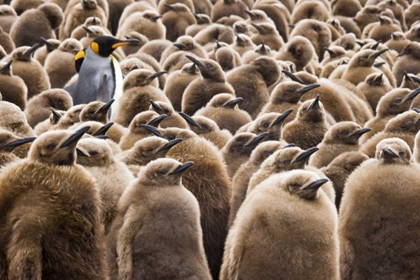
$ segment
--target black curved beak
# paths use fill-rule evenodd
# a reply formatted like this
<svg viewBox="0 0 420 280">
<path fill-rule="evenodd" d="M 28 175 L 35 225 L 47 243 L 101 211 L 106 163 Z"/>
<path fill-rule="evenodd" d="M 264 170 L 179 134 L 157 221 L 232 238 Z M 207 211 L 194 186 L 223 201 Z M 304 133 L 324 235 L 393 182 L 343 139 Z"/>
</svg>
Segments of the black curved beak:
<svg viewBox="0 0 420 280">
<path fill-rule="evenodd" d="M 180 116 L 185 119 L 188 124 L 195 127 L 199 127 L 199 126 L 188 114 L 181 112 L 179 112 Z"/>
<path fill-rule="evenodd" d="M 93 136 L 105 135 L 106 133 L 114 123 L 112 122 L 110 122 L 106 124 L 99 129 Z"/>
<path fill-rule="evenodd" d="M 35 44 L 30 48 L 26 51 L 25 51 L 23 55 L 26 56 L 26 55 L 30 55 L 36 51 L 40 46 L 37 42 L 36 44 Z"/>
<path fill-rule="evenodd" d="M 382 67 L 381 66 L 385 65 L 385 62 L 379 62 L 372 65 L 376 68 Z"/>
<path fill-rule="evenodd" d="M 4 64 L 0 70 L 0 72 L 10 72 L 10 68 L 13 61 L 14 60 L 12 60 L 8 61 L 5 65 Z"/>
<path fill-rule="evenodd" d="M 51 113 L 52 111 L 53 116 L 57 123 L 60 119 L 62 118 L 60 117 L 62 117 L 60 113 L 57 112 L 54 108 L 50 107 Z"/>
<path fill-rule="evenodd" d="M 40 37 L 41 40 L 43 44 L 44 44 L 50 47 L 54 47 L 53 46 L 49 41 L 48 43 L 48 40 L 43 37 Z"/>
<path fill-rule="evenodd" d="M 161 71 L 157 72 L 148 77 L 151 81 L 152 80 L 162 75 L 167 74 L 167 71 Z"/>
<path fill-rule="evenodd" d="M 399 156 L 392 151 L 392 150 L 387 147 L 383 147 L 381 150 L 383 151 L 384 155 L 388 156 L 392 158 L 399 158 Z"/>
<path fill-rule="evenodd" d="M 193 57 L 189 55 L 186 55 L 186 57 L 190 60 L 196 65 L 200 67 L 205 67 L 205 65 L 200 62 L 200 61 Z"/>
<path fill-rule="evenodd" d="M 65 148 L 77 143 L 86 132 L 91 128 L 89 125 L 78 130 L 68 138 L 65 142 L 61 144 L 59 149 Z"/>
<path fill-rule="evenodd" d="M 172 5 L 168 4 L 164 4 L 164 6 L 170 10 L 175 10 L 175 9 Z"/>
<path fill-rule="evenodd" d="M 96 111 L 95 114 L 104 113 L 106 113 L 109 109 L 115 100 L 116 99 L 112 99 L 109 101 Z"/>
<path fill-rule="evenodd" d="M 288 116 L 293 112 L 293 109 L 289 109 L 287 110 L 278 117 L 271 125 L 271 127 L 281 124 L 287 117 Z"/>
<path fill-rule="evenodd" d="M 405 101 L 409 101 L 415 98 L 420 92 L 420 87 L 416 89 L 412 92 L 410 94 L 405 100 Z"/>
<path fill-rule="evenodd" d="M 76 152 L 78 157 L 91 157 L 89 156 L 91 155 L 87 154 L 81 150 L 77 148 L 76 147 Z"/>
<path fill-rule="evenodd" d="M 303 81 L 302 81 L 298 78 L 292 73 L 286 70 L 282 70 L 283 73 L 287 76 L 293 81 L 300 83 L 300 84 L 304 84 Z"/>
<path fill-rule="evenodd" d="M 304 190 L 313 190 L 318 189 L 323 185 L 329 181 L 327 178 L 323 178 L 323 179 L 316 180 L 316 181 L 310 184 L 306 187 L 305 186 Z"/>
<path fill-rule="evenodd" d="M 154 110 L 159 113 L 162 114 L 164 113 L 164 111 L 159 104 L 154 101 L 155 100 L 150 100 L 150 102 Z"/>
<path fill-rule="evenodd" d="M 160 122 L 164 120 L 167 116 L 166 114 L 162 114 L 157 117 L 148 122 L 147 125 L 156 126 L 158 126 Z"/>
<path fill-rule="evenodd" d="M 331 57 L 335 57 L 336 55 L 336 53 L 330 49 L 326 47 L 323 49 L 328 52 L 330 56 Z"/>
<path fill-rule="evenodd" d="M 185 47 L 186 46 L 180 43 L 173 43 L 173 46 L 177 47 L 178 49 L 183 50 Z"/>
<path fill-rule="evenodd" d="M 22 145 L 27 143 L 32 142 L 37 138 L 35 137 L 25 137 L 27 138 L 22 138 L 11 142 L 5 145 L 4 148 L 10 151 L 11 151 L 15 148 Z"/>
<path fill-rule="evenodd" d="M 376 82 L 382 81 L 383 73 L 382 73 L 373 80 Z"/>
<path fill-rule="evenodd" d="M 167 143 L 161 148 L 160 148 L 158 152 L 167 151 L 173 147 L 174 146 L 183 141 L 184 140 L 180 138 L 176 138 L 172 140 L 171 140 Z"/>
<path fill-rule="evenodd" d="M 252 23 L 250 24 L 255 27 L 258 31 L 259 33 L 263 32 L 263 28 L 261 28 L 258 24 Z"/>
<path fill-rule="evenodd" d="M 415 82 L 420 84 L 420 78 L 416 77 L 418 76 L 413 75 L 412 77 L 411 75 L 411 79 L 415 81 Z"/>
<path fill-rule="evenodd" d="M 371 128 L 363 128 L 359 130 L 354 133 L 353 135 L 357 137 L 360 137 L 364 134 L 371 131 Z"/>
<path fill-rule="evenodd" d="M 93 34 L 93 31 L 91 29 L 84 25 L 82 25 L 82 27 L 87 33 L 92 34 Z"/>
<path fill-rule="evenodd" d="M 158 130 L 153 126 L 146 124 L 141 124 L 140 126 L 144 128 L 153 134 L 158 137 L 164 138 Z"/>
<path fill-rule="evenodd" d="M 309 85 L 304 87 L 297 91 L 297 93 L 302 94 L 303 96 L 303 94 L 308 92 L 313 89 L 320 87 L 320 85 L 318 84 L 311 84 Z"/>
<path fill-rule="evenodd" d="M 263 132 L 265 133 L 262 133 L 258 135 L 251 141 L 244 146 L 246 147 L 254 147 L 258 145 L 269 133 L 267 132 Z"/>
<path fill-rule="evenodd" d="M 244 12 L 248 14 L 248 15 L 252 17 L 253 16 L 255 15 L 249 10 L 248 9 L 244 9 Z"/>
<path fill-rule="evenodd" d="M 195 162 L 190 161 L 186 162 L 181 165 L 171 173 L 168 175 L 173 175 L 180 174 L 184 172 L 193 165 L 195 164 L 193 163 Z"/>
<path fill-rule="evenodd" d="M 420 113 L 420 109 L 418 108 L 413 108 L 411 109 L 417 113 Z"/>
<path fill-rule="evenodd" d="M 308 108 L 307 110 L 311 110 L 315 108 L 320 108 L 319 103 L 319 95 L 317 95 L 313 102 L 311 104 Z"/>
<path fill-rule="evenodd" d="M 110 137 L 106 135 L 95 135 L 97 136 L 93 136 L 98 139 L 105 140 L 109 139 Z"/>
<path fill-rule="evenodd" d="M 241 97 L 237 97 L 239 98 L 236 98 L 224 104 L 223 107 L 230 108 L 234 108 L 235 106 L 236 105 L 243 102 L 243 98 Z"/>
<path fill-rule="evenodd" d="M 381 50 L 380 50 L 372 54 L 370 57 L 371 58 L 375 59 L 390 49 L 383 49 Z"/>
<path fill-rule="evenodd" d="M 284 149 L 285 148 L 295 147 L 297 146 L 293 143 L 290 143 L 286 145 L 282 148 Z"/>
<path fill-rule="evenodd" d="M 319 150 L 319 148 L 317 147 L 313 147 L 306 150 L 297 157 L 293 162 L 301 162 L 307 160 L 311 155 Z"/>
</svg>

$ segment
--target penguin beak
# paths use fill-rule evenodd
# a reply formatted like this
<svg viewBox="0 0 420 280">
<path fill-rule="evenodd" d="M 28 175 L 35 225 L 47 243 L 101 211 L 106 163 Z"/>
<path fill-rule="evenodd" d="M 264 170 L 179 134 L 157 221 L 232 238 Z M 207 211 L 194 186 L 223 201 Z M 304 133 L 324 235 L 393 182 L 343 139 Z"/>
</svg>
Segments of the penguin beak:
<svg viewBox="0 0 420 280">
<path fill-rule="evenodd" d="M 230 108 L 234 108 L 235 106 L 236 105 L 243 102 L 243 98 L 241 97 L 237 97 L 239 98 L 236 98 L 224 104 L 223 107 Z"/>
<path fill-rule="evenodd" d="M 58 122 L 61 118 L 62 117 L 60 113 L 57 112 L 54 108 L 50 107 L 50 109 L 53 115 L 55 121 Z"/>
<path fill-rule="evenodd" d="M 14 60 L 12 60 L 8 61 L 5 65 L 4 64 L 0 70 L 0 73 L 10 72 L 11 65 L 13 61 Z"/>
<path fill-rule="evenodd" d="M 145 128 L 147 130 L 153 134 L 158 137 L 164 138 L 158 130 L 154 127 L 150 125 L 146 124 L 141 124 L 141 127 Z"/>
<path fill-rule="evenodd" d="M 161 106 L 159 104 L 152 100 L 150 100 L 151 104 L 153 108 L 156 112 L 161 114 L 165 113 Z"/>
<path fill-rule="evenodd" d="M 185 47 L 185 45 L 180 43 L 175 43 L 172 45 L 178 48 L 178 49 L 183 50 Z"/>
<path fill-rule="evenodd" d="M 264 42 L 262 42 L 261 47 L 261 51 L 265 53 L 267 51 L 265 46 Z"/>
<path fill-rule="evenodd" d="M 110 138 L 109 136 L 105 135 L 96 135 L 95 138 L 103 140 L 106 140 Z"/>
<path fill-rule="evenodd" d="M 162 15 L 156 15 L 158 16 L 153 16 L 151 19 L 154 21 L 156 21 L 164 16 Z"/>
<path fill-rule="evenodd" d="M 252 23 L 250 24 L 255 27 L 260 34 L 262 34 L 264 32 L 263 28 L 261 28 L 258 24 Z"/>
<path fill-rule="evenodd" d="M 118 42 L 112 45 L 112 49 L 115 49 L 122 46 L 131 45 L 137 45 L 139 44 L 139 40 L 135 39 L 129 39 L 125 40 L 118 40 Z"/>
<path fill-rule="evenodd" d="M 114 123 L 112 122 L 110 122 L 106 124 L 99 129 L 93 136 L 105 135 L 110 128 Z"/>
<path fill-rule="evenodd" d="M 369 57 L 375 59 L 378 57 L 382 54 L 389 50 L 390 49 L 384 49 L 380 50 L 374 53 Z"/>
<path fill-rule="evenodd" d="M 399 156 L 393 152 L 390 148 L 386 147 L 384 147 L 380 150 L 382 150 L 384 156 L 387 156 L 391 158 L 399 158 Z"/>
<path fill-rule="evenodd" d="M 418 108 L 413 108 L 411 109 L 417 113 L 420 113 L 420 109 Z"/>
<path fill-rule="evenodd" d="M 91 29 L 86 26 L 82 25 L 82 27 L 86 32 L 90 34 L 94 34 L 94 33 Z"/>
<path fill-rule="evenodd" d="M 164 4 L 164 6 L 170 10 L 176 11 L 175 10 L 175 9 L 172 5 L 168 4 Z"/>
<path fill-rule="evenodd" d="M 293 162 L 293 163 L 297 162 L 298 163 L 307 160 L 311 155 L 319 150 L 319 148 L 317 147 L 313 147 L 306 150 L 297 157 Z"/>
<path fill-rule="evenodd" d="M 157 117 L 149 121 L 147 124 L 153 126 L 158 126 L 160 122 L 164 120 L 167 116 L 166 114 L 162 114 Z"/>
<path fill-rule="evenodd" d="M 239 43 L 244 43 L 244 39 L 237 33 L 236 34 L 236 38 Z M 252 25 L 254 25 L 253 23 Z"/>
<path fill-rule="evenodd" d="M 49 41 L 48 43 L 48 40 L 43 37 L 40 37 L 41 40 L 43 44 L 44 44 L 50 47 L 54 47 L 53 46 Z"/>
<path fill-rule="evenodd" d="M 403 50 L 402 52 L 398 53 L 397 57 L 401 57 L 401 56 L 405 55 L 405 53 Z"/>
<path fill-rule="evenodd" d="M 330 49 L 326 47 L 324 48 L 326 52 L 327 51 L 329 54 L 331 58 L 332 56 L 332 58 L 336 56 L 336 53 Z"/>
<path fill-rule="evenodd" d="M 297 146 L 293 143 L 291 143 L 287 144 L 287 145 L 283 147 L 283 149 L 292 147 L 296 147 Z"/>
<path fill-rule="evenodd" d="M 375 82 L 379 82 L 382 81 L 383 73 L 382 73 L 374 79 Z"/>
<path fill-rule="evenodd" d="M 248 9 L 244 9 L 244 12 L 248 14 L 248 15 L 252 17 L 253 16 L 255 15 L 249 10 Z"/>
<path fill-rule="evenodd" d="M 76 152 L 78 157 L 89 157 L 91 156 L 78 148 L 76 148 Z"/>
<path fill-rule="evenodd" d="M 184 140 L 180 138 L 176 138 L 172 140 L 171 140 L 167 143 L 161 148 L 160 148 L 158 152 L 168 151 L 170 149 L 174 146 L 183 141 Z"/>
<path fill-rule="evenodd" d="M 320 85 L 318 84 L 311 84 L 307 86 L 302 88 L 296 92 L 299 94 L 303 94 L 302 95 L 306 93 L 307 92 L 308 92 L 313 89 L 320 87 Z"/>
<path fill-rule="evenodd" d="M 316 190 L 318 189 L 323 185 L 329 181 L 327 178 L 323 178 L 323 179 L 316 180 L 316 181 L 310 184 L 303 189 L 304 190 Z"/>
<path fill-rule="evenodd" d="M 216 49 L 219 49 L 221 46 L 220 42 L 217 40 L 216 41 Z"/>
<path fill-rule="evenodd" d="M 205 65 L 200 62 L 200 61 L 193 57 L 189 55 L 186 55 L 186 57 L 190 60 L 196 65 L 200 67 L 205 67 Z"/>
<path fill-rule="evenodd" d="M 355 136 L 359 138 L 360 137 L 364 134 L 371 131 L 371 128 L 363 128 L 359 130 L 354 133 L 353 132 L 353 136 Z"/>
<path fill-rule="evenodd" d="M 270 133 L 267 132 L 263 132 L 265 133 L 262 133 L 258 135 L 251 141 L 244 146 L 246 147 L 254 147 L 258 145 L 263 139 L 264 138 Z"/>
<path fill-rule="evenodd" d="M 317 108 L 320 108 L 319 103 L 319 95 L 317 95 L 313 102 L 311 104 L 308 108 L 307 111 L 308 109 L 308 111 L 313 109 L 315 108 L 319 109 Z"/>
<path fill-rule="evenodd" d="M 33 45 L 33 46 L 23 53 L 23 56 L 31 56 L 40 46 L 40 45 L 36 43 L 36 44 Z"/>
<path fill-rule="evenodd" d="M 384 62 L 379 62 L 372 65 L 376 68 L 378 68 L 384 65 L 386 63 Z"/>
<path fill-rule="evenodd" d="M 95 114 L 104 113 L 106 113 L 109 109 L 115 100 L 116 99 L 112 99 L 109 101 L 95 112 Z"/>
<path fill-rule="evenodd" d="M 197 21 L 201 20 L 201 18 L 198 14 L 194 13 L 193 14 L 194 16 Z"/>
<path fill-rule="evenodd" d="M 17 147 L 27 143 L 32 142 L 37 138 L 35 137 L 29 137 L 25 138 L 22 138 L 11 142 L 6 144 L 4 147 L 4 149 L 10 152 Z"/>
<path fill-rule="evenodd" d="M 167 74 L 167 71 L 160 71 L 158 72 L 157 72 L 148 77 L 149 80 L 151 81 L 160 76 L 164 74 Z"/>
<path fill-rule="evenodd" d="M 293 109 L 289 109 L 287 110 L 276 119 L 271 125 L 271 127 L 278 125 L 283 123 L 283 122 L 287 117 L 288 116 L 293 112 Z"/>
<path fill-rule="evenodd" d="M 378 41 L 373 45 L 372 45 L 371 49 L 376 50 L 381 42 L 383 41 L 380 40 Z M 380 20 L 380 17 L 379 18 Z"/>
<path fill-rule="evenodd" d="M 409 101 L 415 98 L 420 92 L 420 87 L 416 89 L 411 93 L 410 94 L 405 100 L 404 102 L 407 101 Z"/>
<path fill-rule="evenodd" d="M 90 126 L 86 126 L 78 130 L 68 138 L 65 142 L 60 145 L 59 149 L 65 148 L 73 145 L 77 143 L 81 138 L 90 128 Z"/>
<path fill-rule="evenodd" d="M 181 165 L 177 168 L 171 173 L 168 175 L 175 175 L 180 174 L 184 172 L 190 167 L 195 164 L 193 163 L 195 162 L 189 161 L 187 162 L 186 162 Z"/>
<path fill-rule="evenodd" d="M 304 84 L 303 81 L 302 81 L 298 78 L 292 73 L 286 70 L 282 70 L 283 73 L 287 76 L 293 81 L 300 83 L 300 84 Z"/>
<path fill-rule="evenodd" d="M 188 124 L 195 127 L 200 127 L 188 114 L 181 112 L 179 112 L 180 116 L 185 119 Z"/>
</svg>

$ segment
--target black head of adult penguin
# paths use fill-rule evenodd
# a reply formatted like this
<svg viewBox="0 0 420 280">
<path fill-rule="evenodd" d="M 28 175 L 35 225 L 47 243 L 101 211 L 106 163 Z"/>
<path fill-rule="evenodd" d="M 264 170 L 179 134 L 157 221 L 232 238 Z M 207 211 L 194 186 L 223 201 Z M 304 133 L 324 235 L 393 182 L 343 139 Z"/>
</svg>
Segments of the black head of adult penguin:
<svg viewBox="0 0 420 280">
<path fill-rule="evenodd" d="M 98 55 L 104 57 L 109 57 L 118 47 L 122 46 L 139 44 L 139 41 L 136 39 L 130 39 L 122 40 L 115 38 L 111 36 L 101 36 L 96 38 L 95 38 L 91 44 L 90 43 L 90 48 Z"/>
</svg>

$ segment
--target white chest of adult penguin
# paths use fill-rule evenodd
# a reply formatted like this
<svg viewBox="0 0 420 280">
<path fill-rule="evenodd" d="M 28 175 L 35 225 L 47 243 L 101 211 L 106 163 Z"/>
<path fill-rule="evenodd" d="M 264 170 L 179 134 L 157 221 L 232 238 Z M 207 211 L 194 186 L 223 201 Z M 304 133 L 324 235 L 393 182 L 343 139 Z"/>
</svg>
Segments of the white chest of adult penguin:
<svg viewBox="0 0 420 280">
<path fill-rule="evenodd" d="M 101 36 L 94 39 L 87 48 L 77 53 L 75 57 L 75 63 L 76 69 L 79 74 L 77 81 L 73 84 L 64 88 L 72 96 L 74 105 L 85 104 L 97 100 L 107 102 L 111 99 L 116 99 L 111 108 L 111 116 L 113 111 L 115 112 L 118 107 L 119 99 L 122 94 L 123 75 L 118 62 L 112 55 L 113 51 L 121 46 L 139 44 L 138 40 L 134 39 L 122 40 L 109 36 Z"/>
</svg>

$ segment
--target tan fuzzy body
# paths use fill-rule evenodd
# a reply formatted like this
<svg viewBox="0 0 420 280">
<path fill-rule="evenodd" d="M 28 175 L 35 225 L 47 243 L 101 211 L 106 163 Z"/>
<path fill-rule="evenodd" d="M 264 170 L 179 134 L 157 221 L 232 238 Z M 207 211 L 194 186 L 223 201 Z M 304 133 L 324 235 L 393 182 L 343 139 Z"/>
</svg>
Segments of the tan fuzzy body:
<svg viewBox="0 0 420 280">
<path fill-rule="evenodd" d="M 2 118 L 0 118 L 0 127 L 10 131 L 17 136 L 25 137 L 34 136 L 34 133 L 28 123 L 24 114 L 19 107 L 12 103 L 5 101 L 0 101 L 0 111 L 2 114 Z"/>
<path fill-rule="evenodd" d="M 74 61 L 75 59 L 75 54 L 58 50 L 54 50 L 56 51 L 51 52 L 47 58 L 45 62 L 45 69 L 49 77 L 51 84 L 51 88 L 63 88 L 68 81 L 77 73 L 76 70 Z"/>
<path fill-rule="evenodd" d="M 395 77 L 397 86 L 401 85 L 402 79 L 403 81 L 404 71 L 408 73 L 419 73 L 420 69 L 418 65 L 419 65 L 419 59 L 415 57 L 411 56 L 409 56 L 403 55 L 405 56 L 398 57 L 396 61 L 392 70 L 393 74 Z"/>
<path fill-rule="evenodd" d="M 367 76 L 365 81 L 358 84 L 357 88 L 365 95 L 367 100 L 368 100 L 369 104 L 374 112 L 376 112 L 376 108 L 380 98 L 393 89 L 393 87 L 392 87 L 387 79 L 383 79 L 381 83 L 368 83 L 370 82 Z M 371 74 L 374 75 L 370 77 L 376 77 L 381 74 Z"/>
<path fill-rule="evenodd" d="M 395 137 L 404 140 L 413 150 L 414 144 L 415 134 L 411 133 L 393 132 L 392 132 L 383 131 L 376 134 L 366 141 L 360 149 L 360 151 L 364 153 L 370 157 L 371 158 L 375 157 L 376 145 L 382 140 Z"/>
<path fill-rule="evenodd" d="M 10 6 L 6 5 L 2 5 L 4 6 L 0 7 L 0 12 L 2 12 L 2 14 L 0 17 L 0 26 L 3 30 L 4 31 L 10 34 L 10 29 L 11 27 L 17 19 L 18 17 L 15 10 Z"/>
<path fill-rule="evenodd" d="M 219 19 L 223 17 L 233 15 L 237 15 L 243 18 L 248 18 L 248 15 L 243 11 L 248 9 L 247 5 L 242 1 L 230 1 L 233 2 L 229 4 L 225 4 L 224 1 L 218 1 L 218 3 L 215 3 L 211 12 L 211 18 L 213 22 L 215 22 Z"/>
<path fill-rule="evenodd" d="M 45 60 L 50 53 L 54 50 L 57 49 L 61 42 L 59 40 L 55 39 L 49 39 L 47 40 L 51 45 L 52 46 L 47 46 L 44 42 L 44 46 L 41 47 L 35 51 L 34 58 L 38 61 L 44 66 Z"/>
<path fill-rule="evenodd" d="M 11 53 L 15 48 L 16 47 L 14 42 L 11 36 L 7 33 L 1 29 L 0 30 L 0 44 L 4 49 L 7 53 Z"/>
<path fill-rule="evenodd" d="M 161 20 L 153 21 L 143 17 L 143 13 L 139 12 L 130 14 L 127 18 L 124 19 L 123 23 L 118 30 L 117 37 L 125 35 L 131 31 L 135 31 L 145 36 L 150 40 L 165 39 L 166 29 Z"/>
<path fill-rule="evenodd" d="M 10 102 L 15 104 L 23 111 L 25 110 L 27 102 L 27 94 L 28 90 L 23 79 L 18 76 L 14 75 L 10 76 L 6 75 L 0 75 L 0 91 L 2 95 L 2 100 Z"/>
<path fill-rule="evenodd" d="M 173 11 L 171 10 L 165 13 L 162 18 L 162 22 L 166 28 L 166 39 L 171 41 L 175 41 L 179 37 L 185 35 L 185 31 L 187 27 L 193 24 L 196 24 L 196 20 L 192 12 L 189 9 L 184 11 Z"/>
<path fill-rule="evenodd" d="M 0 272 L 0 279 L 22 279 L 26 278 L 41 279 L 73 278 L 82 279 L 105 279 L 106 266 L 104 261 L 103 230 L 99 217 L 100 213 L 100 199 L 94 182 L 85 170 L 77 165 L 64 167 L 48 165 L 27 160 L 8 167 L 2 170 L 0 187 L 1 191 L 0 201 L 2 205 L 10 205 L 2 209 L 0 233 L 1 237 Z"/>
<path fill-rule="evenodd" d="M 200 77 L 199 73 L 195 74 L 190 73 L 186 72 L 182 72 L 182 70 L 177 70 L 170 73 L 167 78 L 165 86 L 165 93 L 169 100 L 171 101 L 172 105 L 176 111 L 181 111 L 182 98 L 185 90 L 191 82 Z"/>
<path fill-rule="evenodd" d="M 330 126 L 326 121 L 322 122 L 315 122 L 317 123 L 301 121 L 296 118 L 294 120 L 288 123 L 283 127 L 282 134 L 282 139 L 289 143 L 293 143 L 302 149 L 306 149 L 317 146 L 320 142 L 321 143 L 325 133 L 327 132 Z"/>
<path fill-rule="evenodd" d="M 266 13 L 267 16 L 272 19 L 280 35 L 286 43 L 289 39 L 289 32 L 288 23 L 290 23 L 290 13 L 284 5 L 279 5 L 277 1 L 258 1 L 253 7 L 253 9 L 260 10 Z"/>
</svg>

